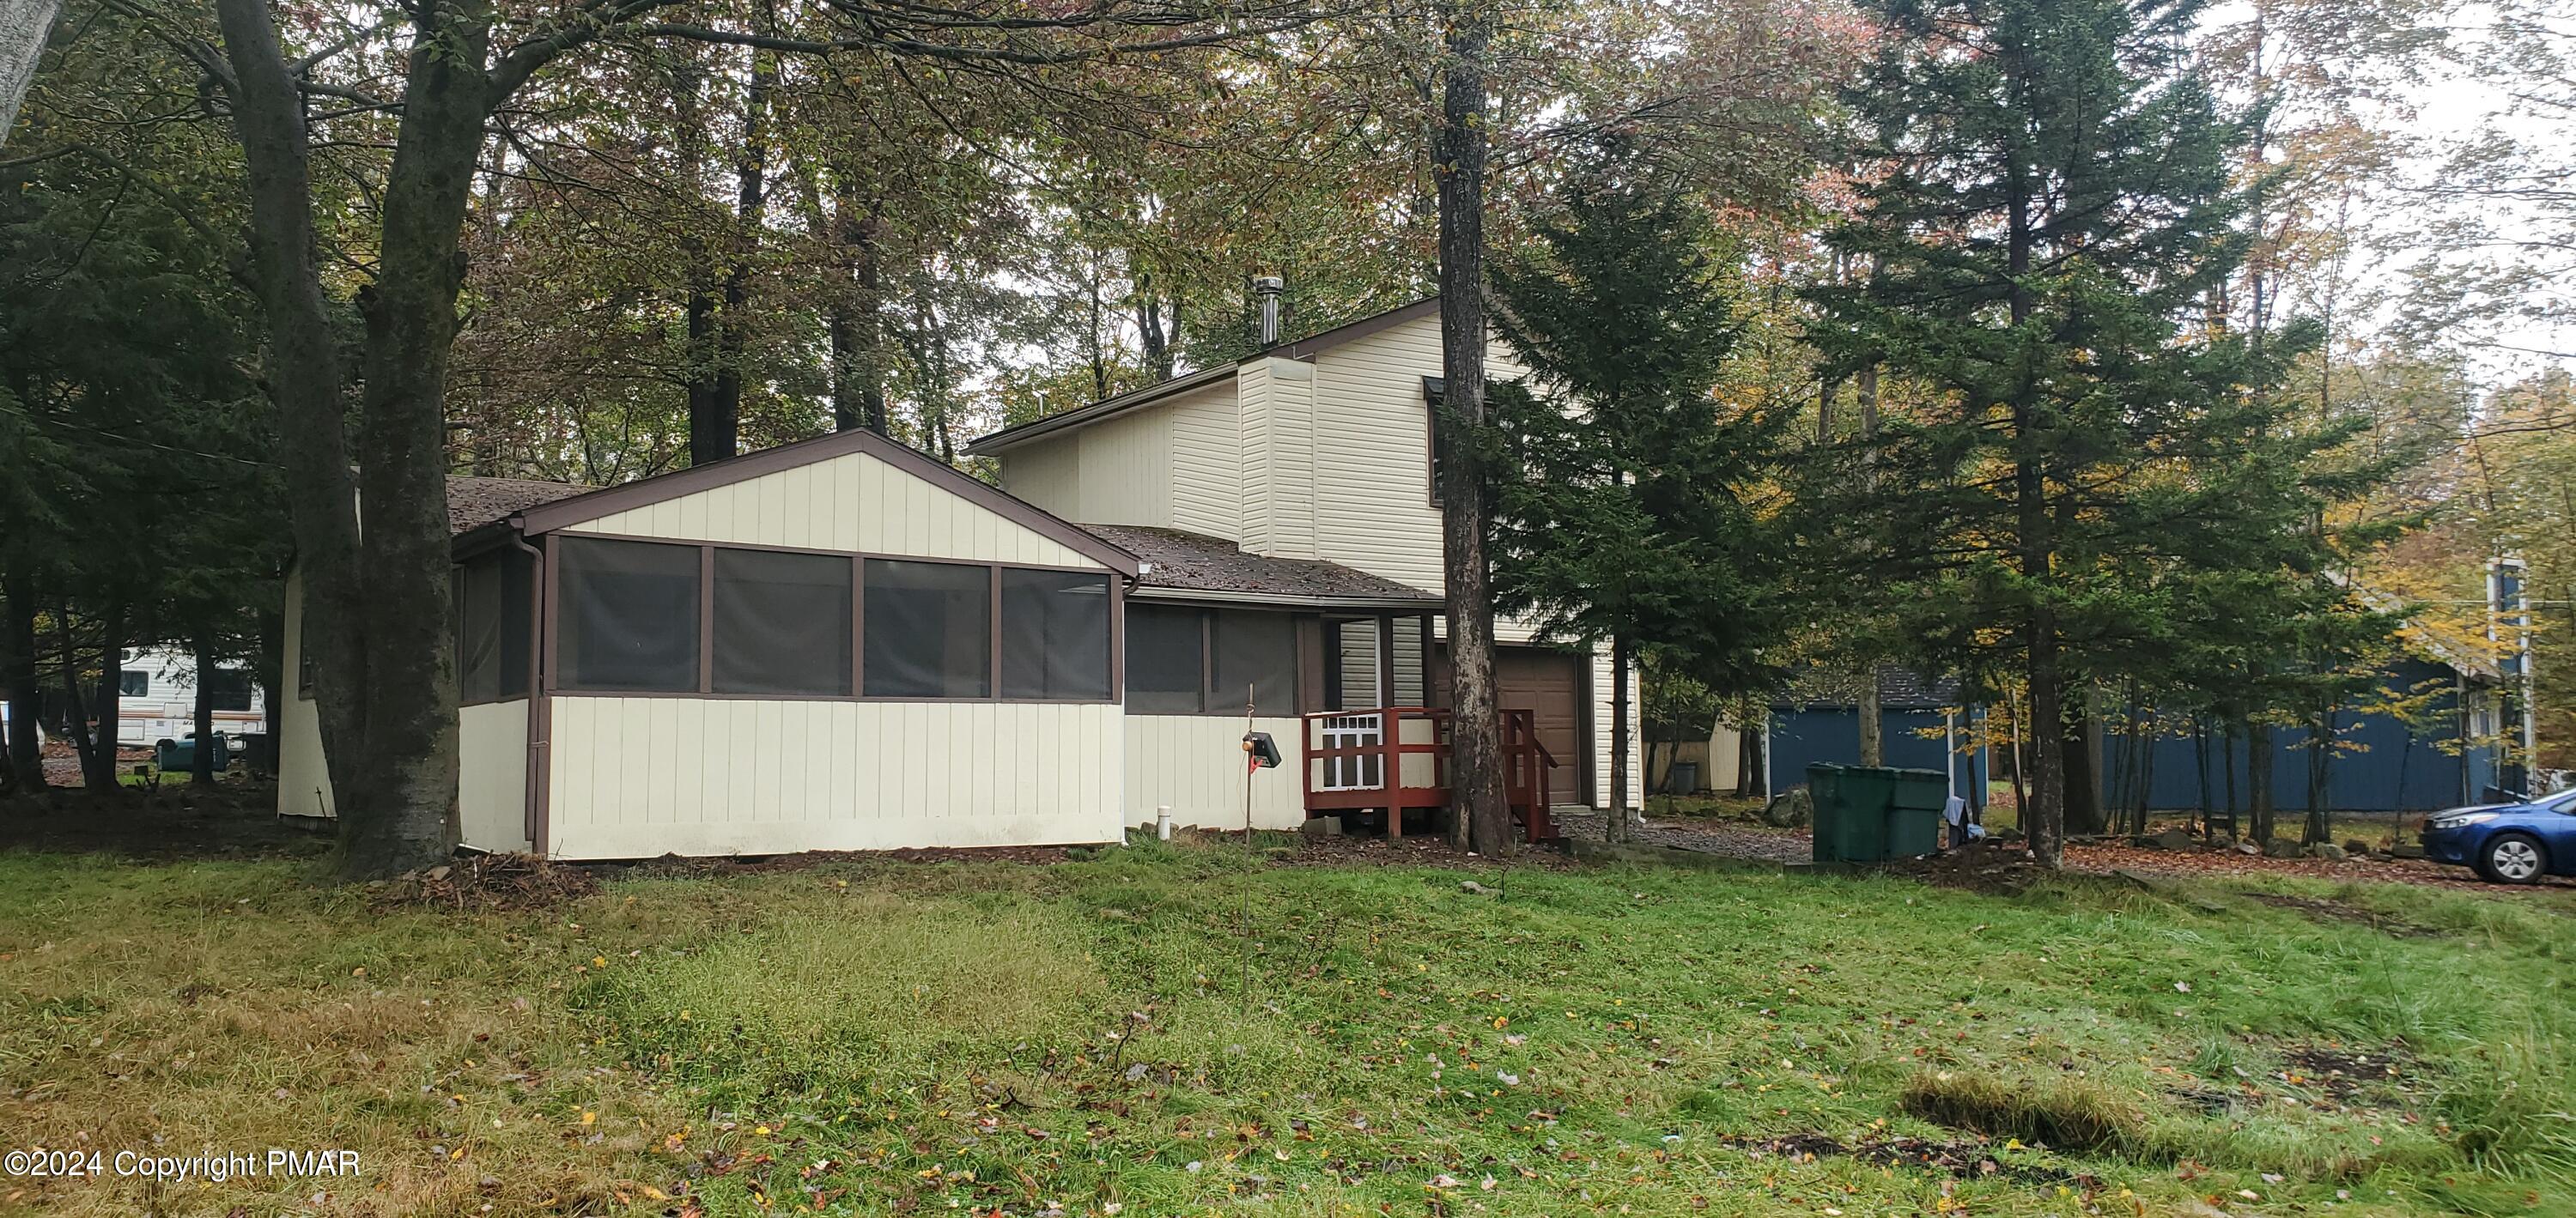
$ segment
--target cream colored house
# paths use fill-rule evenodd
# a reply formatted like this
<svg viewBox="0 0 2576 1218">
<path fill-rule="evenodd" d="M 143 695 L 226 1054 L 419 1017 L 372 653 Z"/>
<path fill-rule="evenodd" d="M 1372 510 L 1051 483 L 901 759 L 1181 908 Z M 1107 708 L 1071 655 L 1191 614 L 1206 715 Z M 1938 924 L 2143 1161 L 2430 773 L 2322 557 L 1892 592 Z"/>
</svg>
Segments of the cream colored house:
<svg viewBox="0 0 2576 1218">
<path fill-rule="evenodd" d="M 866 431 L 837 434 L 602 490 L 522 480 L 451 478 L 460 709 L 460 818 L 468 847 L 579 859 L 1115 841 L 1165 808 L 1183 825 L 1288 829 L 1325 814 L 1385 825 L 1391 808 L 1426 828 L 1448 797 L 1439 517 L 1430 434 L 1440 361 L 1436 310 L 1428 301 L 1126 396 L 982 438 L 969 451 L 998 457 L 1003 490 Z M 1532 645 L 1528 630 L 1504 622 L 1499 660 L 1510 797 L 1540 837 L 1549 805 L 1600 801 L 1608 767 L 1608 659 Z M 328 817 L 332 806 L 309 679 L 281 709 L 280 812 Z M 305 675 L 300 584 L 289 574 L 285 662 Z M 1284 765 L 1250 771 L 1242 742 L 1248 724 L 1277 742 Z"/>
<path fill-rule="evenodd" d="M 837 434 L 603 490 L 495 479 L 451 479 L 450 516 L 456 535 L 461 827 L 468 847 L 578 859 L 1114 841 L 1123 833 L 1122 612 L 1138 560 L 1107 542 L 921 454 L 866 432 Z M 309 683 L 281 711 L 280 812 L 329 816 L 330 794 Z M 285 663 L 304 673 L 300 584 L 288 580 Z"/>
<path fill-rule="evenodd" d="M 1244 819 L 1241 771 L 1223 746 L 1242 732 L 1241 684 L 1223 671 L 1229 620 L 1248 631 L 1266 614 L 1298 642 L 1297 676 L 1258 700 L 1257 722 L 1289 754 L 1287 766 L 1254 776 L 1254 824 L 1290 828 L 1312 814 L 1366 807 L 1391 763 L 1417 799 L 1442 785 L 1438 757 L 1414 752 L 1389 761 L 1349 753 L 1394 731 L 1403 744 L 1426 747 L 1440 725 L 1388 709 L 1446 704 L 1441 621 L 1442 547 L 1432 429 L 1442 367 L 1437 302 L 1427 300 L 1109 400 L 983 436 L 967 452 L 996 459 L 1005 491 L 1114 541 L 1145 564 L 1129 613 L 1127 821 L 1141 824 L 1167 804 L 1181 823 L 1238 827 Z M 1611 660 L 1535 645 L 1526 623 L 1498 622 L 1501 701 L 1545 751 L 1548 796 L 1557 804 L 1607 804 Z M 1198 676 L 1209 692 L 1197 701 L 1148 693 L 1159 679 L 1136 668 L 1203 619 L 1211 662 Z M 1509 353 L 1497 345 L 1488 355 L 1496 376 L 1515 375 Z M 1631 797 L 1643 779 L 1631 749 Z M 1197 572 L 1185 581 L 1170 574 L 1176 564 Z"/>
</svg>

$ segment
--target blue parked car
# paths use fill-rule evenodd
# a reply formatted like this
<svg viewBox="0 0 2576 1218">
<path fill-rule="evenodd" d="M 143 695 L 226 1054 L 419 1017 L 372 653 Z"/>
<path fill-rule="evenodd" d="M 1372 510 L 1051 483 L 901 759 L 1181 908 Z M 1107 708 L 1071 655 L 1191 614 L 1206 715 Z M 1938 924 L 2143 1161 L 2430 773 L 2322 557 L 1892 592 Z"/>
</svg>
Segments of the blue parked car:
<svg viewBox="0 0 2576 1218">
<path fill-rule="evenodd" d="M 2543 875 L 2576 875 L 2576 787 L 2527 802 L 2469 806 L 2436 813 L 2428 817 L 2421 837 L 2428 859 L 2474 867 L 2490 882 L 2520 884 L 2536 883 Z"/>
</svg>

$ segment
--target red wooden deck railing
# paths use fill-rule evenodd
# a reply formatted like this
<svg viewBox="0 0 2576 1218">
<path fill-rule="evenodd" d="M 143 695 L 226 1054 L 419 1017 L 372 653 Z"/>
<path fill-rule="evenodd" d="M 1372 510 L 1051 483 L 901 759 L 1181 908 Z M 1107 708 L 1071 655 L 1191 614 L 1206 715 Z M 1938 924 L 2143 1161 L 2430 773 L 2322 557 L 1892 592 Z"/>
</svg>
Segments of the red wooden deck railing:
<svg viewBox="0 0 2576 1218">
<path fill-rule="evenodd" d="M 1309 816 L 1356 811 L 1385 811 L 1394 830 L 1400 832 L 1401 815 L 1408 809 L 1438 810 L 1450 807 L 1451 712 L 1441 708 L 1385 707 L 1312 713 L 1302 716 L 1301 735 L 1304 801 Z M 1552 801 L 1551 771 L 1561 764 L 1536 736 L 1533 711 L 1505 709 L 1500 714 L 1507 801 L 1531 843 L 1557 838 L 1549 812 Z"/>
</svg>

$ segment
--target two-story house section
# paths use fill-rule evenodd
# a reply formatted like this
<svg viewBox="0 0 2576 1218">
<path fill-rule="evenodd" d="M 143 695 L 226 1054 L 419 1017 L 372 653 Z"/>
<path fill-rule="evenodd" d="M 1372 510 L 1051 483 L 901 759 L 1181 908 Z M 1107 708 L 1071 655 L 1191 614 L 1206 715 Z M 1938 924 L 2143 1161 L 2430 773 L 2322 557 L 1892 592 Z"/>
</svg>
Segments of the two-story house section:
<svg viewBox="0 0 2576 1218">
<path fill-rule="evenodd" d="M 1292 828 L 1312 813 L 1369 807 L 1370 789 L 1429 790 L 1445 785 L 1444 758 L 1422 747 L 1370 755 L 1372 745 L 1419 745 L 1440 735 L 1441 719 L 1402 711 L 1446 706 L 1441 523 L 1433 432 L 1442 366 L 1437 300 L 1426 300 L 1146 388 L 984 436 L 967 451 L 997 460 L 1003 489 L 1137 554 L 1144 569 L 1130 595 L 1125 646 L 1129 818 L 1142 824 L 1167 805 L 1179 823 L 1240 828 L 1247 796 L 1237 740 L 1250 691 L 1256 726 L 1278 740 L 1287 763 L 1254 776 L 1249 797 L 1256 826 Z M 1607 804 L 1610 659 L 1536 645 L 1526 624 L 1502 621 L 1498 665 L 1507 734 L 1525 733 L 1544 757 L 1546 796 L 1554 804 Z M 1496 377 L 1518 373 L 1499 344 L 1489 356 Z M 1542 777 L 1515 771 L 1516 800 Z"/>
</svg>

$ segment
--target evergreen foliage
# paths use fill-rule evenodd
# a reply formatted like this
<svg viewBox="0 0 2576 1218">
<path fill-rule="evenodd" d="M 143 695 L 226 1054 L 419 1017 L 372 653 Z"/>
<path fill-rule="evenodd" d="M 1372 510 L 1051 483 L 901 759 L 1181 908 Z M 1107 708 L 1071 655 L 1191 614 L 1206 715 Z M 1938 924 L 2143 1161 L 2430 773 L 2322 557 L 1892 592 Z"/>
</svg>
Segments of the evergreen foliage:
<svg viewBox="0 0 2576 1218">
<path fill-rule="evenodd" d="M 1887 419 L 1875 444 L 1833 449 L 1808 473 L 1830 507 L 1813 515 L 1833 551 L 1869 555 L 1868 577 L 1892 615 L 1884 636 L 1906 661 L 2027 687 L 2037 748 L 2026 824 L 2042 857 L 2054 863 L 2065 827 L 2068 776 L 2063 727 L 2086 712 L 2094 682 L 2119 674 L 2267 703 L 2279 696 L 2255 676 L 2290 662 L 2302 640 L 2323 647 L 2346 599 L 2332 580 L 2345 539 L 2323 528 L 2324 507 L 2365 482 L 2319 460 L 2351 435 L 2347 426 L 2300 418 L 2276 387 L 2320 335 L 2314 325 L 2230 331 L 2219 298 L 2246 257 L 2248 190 L 2230 177 L 2249 137 L 2248 116 L 2224 112 L 2203 81 L 2186 43 L 2201 6 L 2148 0 L 1895 0 L 1879 7 L 1889 34 L 1848 99 L 1865 132 L 1860 208 L 1827 239 L 1866 273 L 1810 290 L 1829 366 L 1885 363 L 1922 384 L 1924 401 Z"/>
</svg>

